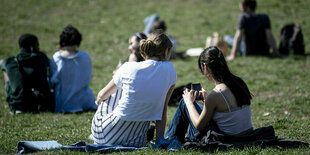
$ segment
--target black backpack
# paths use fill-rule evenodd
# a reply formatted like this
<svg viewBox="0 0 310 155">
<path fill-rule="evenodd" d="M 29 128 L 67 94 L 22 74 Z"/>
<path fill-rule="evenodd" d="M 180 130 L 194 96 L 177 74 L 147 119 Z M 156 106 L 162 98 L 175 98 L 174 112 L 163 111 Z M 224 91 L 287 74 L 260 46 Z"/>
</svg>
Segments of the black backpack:
<svg viewBox="0 0 310 155">
<path fill-rule="evenodd" d="M 16 111 L 29 112 L 37 113 L 41 111 L 49 111 L 54 112 L 55 105 L 53 93 L 50 90 L 47 78 L 47 70 L 49 63 L 49 61 L 45 54 L 40 52 L 36 52 L 28 56 L 18 55 L 17 57 L 13 57 L 7 58 L 6 63 L 6 72 L 9 78 L 9 81 L 6 85 L 7 99 L 11 112 L 15 113 Z"/>
<path fill-rule="evenodd" d="M 294 54 L 305 54 L 305 48 L 303 36 L 302 31 L 300 25 L 296 24 L 287 24 L 282 27 L 280 33 L 280 39 L 279 52 L 282 54 L 286 55 L 290 54 L 290 51 L 293 50 Z"/>
</svg>

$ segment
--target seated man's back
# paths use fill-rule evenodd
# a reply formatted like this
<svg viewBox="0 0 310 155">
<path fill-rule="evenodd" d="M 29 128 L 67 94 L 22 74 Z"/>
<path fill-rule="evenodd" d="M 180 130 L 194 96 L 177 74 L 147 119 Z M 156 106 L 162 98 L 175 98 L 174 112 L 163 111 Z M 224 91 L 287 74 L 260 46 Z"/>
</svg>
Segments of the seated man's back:
<svg viewBox="0 0 310 155">
<path fill-rule="evenodd" d="M 49 65 L 49 61 L 47 57 L 44 53 L 38 51 L 38 47 L 33 47 L 38 45 L 37 39 L 34 35 L 26 34 L 21 37 L 20 41 L 20 45 L 21 49 L 19 53 L 16 57 L 10 57 L 3 60 L 1 67 L 8 79 L 5 84 L 6 91 L 7 95 L 7 101 L 9 105 L 11 111 L 14 113 L 18 111 L 27 112 L 36 112 L 43 111 L 47 110 L 52 111 L 54 110 L 54 105 L 47 78 L 47 70 Z M 33 40 L 33 44 L 28 42 L 32 42 Z M 26 45 L 23 44 L 25 41 Z"/>
<path fill-rule="evenodd" d="M 268 16 L 264 14 L 255 14 L 256 4 L 256 0 L 240 0 L 239 7 L 242 13 L 239 17 L 237 28 L 233 41 L 232 49 L 230 54 L 227 58 L 227 60 L 231 60 L 235 58 L 236 52 L 244 36 L 245 46 L 245 51 L 240 51 L 243 56 L 248 55 L 269 55 L 269 48 L 271 47 L 274 54 L 278 56 L 280 55 L 276 46 L 276 42 L 271 32 L 271 26 L 270 21 Z"/>
<path fill-rule="evenodd" d="M 271 29 L 269 17 L 267 15 L 263 14 L 256 14 L 252 15 L 247 13 L 242 13 L 239 17 L 238 29 L 243 29 L 244 31 L 245 42 L 246 48 L 246 54 L 249 55 L 265 55 L 269 54 L 269 47 L 268 43 L 266 39 L 266 29 Z"/>
</svg>

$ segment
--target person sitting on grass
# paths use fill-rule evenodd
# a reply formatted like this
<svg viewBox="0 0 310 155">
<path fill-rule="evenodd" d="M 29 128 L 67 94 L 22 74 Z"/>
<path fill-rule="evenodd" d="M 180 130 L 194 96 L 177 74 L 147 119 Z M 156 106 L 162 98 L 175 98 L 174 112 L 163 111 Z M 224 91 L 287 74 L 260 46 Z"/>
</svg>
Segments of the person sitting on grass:
<svg viewBox="0 0 310 155">
<path fill-rule="evenodd" d="M 167 36 L 163 33 L 158 31 L 151 34 L 146 41 L 145 39 L 140 41 L 140 52 L 145 61 L 137 62 L 128 62 L 122 65 L 114 75 L 112 80 L 98 93 L 96 102 L 99 106 L 97 111 L 94 115 L 91 128 L 92 132 L 92 138 L 96 144 L 109 145 L 136 146 L 135 147 L 145 146 L 147 141 L 147 131 L 149 127 L 150 121 L 156 121 L 156 137 L 163 137 L 165 128 L 167 105 L 176 82 L 176 72 L 172 63 L 168 61 L 170 56 L 170 50 L 172 44 Z M 107 113 L 108 105 L 102 102 L 110 97 L 118 88 L 122 88 L 123 92 L 118 104 L 112 112 Z"/>
<path fill-rule="evenodd" d="M 97 109 L 94 96 L 90 88 L 89 89 L 89 84 L 91 81 L 92 74 L 91 73 L 91 59 L 88 53 L 81 51 L 77 49 L 82 39 L 82 35 L 80 33 L 75 27 L 69 25 L 64 28 L 61 34 L 59 44 L 61 49 L 55 53 L 52 58 L 50 62 L 50 86 L 54 89 L 55 97 L 55 104 L 56 102 L 55 112 L 81 112 L 85 110 Z"/>
<path fill-rule="evenodd" d="M 129 44 L 128 49 L 130 52 L 130 54 L 128 58 L 128 62 L 139 62 L 144 61 L 144 59 L 141 55 L 140 49 L 140 44 L 139 44 L 142 39 L 147 39 L 146 35 L 143 33 L 139 33 L 135 32 L 129 39 Z M 104 101 L 104 104 L 107 104 L 108 108 L 106 112 L 109 113 L 113 111 L 114 109 L 118 104 L 120 97 L 121 99 L 122 93 L 122 88 L 118 88 L 108 99 Z M 113 72 L 114 75 L 121 66 L 121 64 L 120 63 Z M 90 138 L 92 138 L 91 135 Z"/>
<path fill-rule="evenodd" d="M 215 88 L 208 93 L 202 88 L 202 91 L 198 92 L 193 90 L 185 89 L 183 95 L 183 99 L 180 101 L 172 120 L 165 134 L 165 138 L 171 139 L 177 137 L 179 141 L 184 143 L 188 125 L 189 127 L 187 137 L 191 140 L 195 140 L 195 134 L 200 133 L 205 133 L 212 121 L 218 126 L 219 130 L 229 135 L 241 136 L 253 130 L 251 118 L 251 94 L 245 82 L 239 77 L 231 73 L 228 67 L 223 54 L 220 49 L 214 46 L 211 46 L 203 51 L 199 57 L 198 62 L 198 66 L 201 72 L 208 80 L 210 82 L 214 83 Z M 196 95 L 202 95 L 204 104 L 201 104 L 195 101 Z"/>
<path fill-rule="evenodd" d="M 0 61 L 0 65 L 2 70 L 4 74 L 5 87 L 7 95 L 6 101 L 8 102 L 11 112 L 14 113 L 30 112 L 37 113 L 41 111 L 49 111 L 53 112 L 55 104 L 54 103 L 53 98 L 48 82 L 48 75 L 47 75 L 49 64 L 49 60 L 46 55 L 39 50 L 39 43 L 38 39 L 35 35 L 31 34 L 23 34 L 19 39 L 19 43 L 20 51 L 16 57 L 9 57 L 5 59 Z"/>
<path fill-rule="evenodd" d="M 275 56 L 280 56 L 274 37 L 272 34 L 270 21 L 268 15 L 264 14 L 256 14 L 255 12 L 257 3 L 256 0 L 240 0 L 239 7 L 242 13 L 239 17 L 238 23 L 237 30 L 233 39 L 231 37 L 225 36 L 225 39 L 232 47 L 230 55 L 227 56 L 227 60 L 232 60 L 236 57 L 236 52 L 239 48 L 241 42 L 244 37 L 245 48 L 240 48 L 241 55 L 245 56 L 250 55 L 268 55 L 270 47 L 271 47 Z"/>
<path fill-rule="evenodd" d="M 141 55 L 139 48 L 140 46 L 139 44 L 142 39 L 146 39 L 148 37 L 143 33 L 137 33 L 137 32 L 129 38 L 129 45 L 128 49 L 130 52 L 129 59 L 128 57 L 128 62 L 135 61 L 137 62 L 144 61 L 144 59 Z"/>
</svg>

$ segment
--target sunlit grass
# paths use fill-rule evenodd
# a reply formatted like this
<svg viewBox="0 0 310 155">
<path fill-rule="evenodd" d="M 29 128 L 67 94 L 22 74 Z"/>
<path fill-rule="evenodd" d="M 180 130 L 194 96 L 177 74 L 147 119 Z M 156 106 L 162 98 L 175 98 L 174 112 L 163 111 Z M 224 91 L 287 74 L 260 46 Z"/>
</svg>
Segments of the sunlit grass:
<svg viewBox="0 0 310 155">
<path fill-rule="evenodd" d="M 222 35 L 227 34 L 234 34 L 239 13 L 238 0 L 173 0 L 169 1 L 163 0 L 152 1 L 148 0 L 119 0 L 111 1 L 91 0 L 87 1 L 79 0 L 71 0 L 63 1 L 59 0 L 47 1 L 25 0 L 0 0 L 0 58 L 16 55 L 18 51 L 17 40 L 22 33 L 34 33 L 39 37 L 40 47 L 49 57 L 56 51 L 60 32 L 67 24 L 71 24 L 78 28 L 83 35 L 83 39 L 80 49 L 89 53 L 92 59 L 92 70 L 93 78 L 90 86 L 95 95 L 112 79 L 112 73 L 119 60 L 126 61 L 128 53 L 128 38 L 134 32 L 143 31 L 143 19 L 150 14 L 157 12 L 162 19 L 166 20 L 168 28 L 167 32 L 175 37 L 178 43 L 177 51 L 184 51 L 189 48 L 205 46 L 205 39 L 215 31 Z M 245 80 L 254 96 L 252 103 L 252 120 L 255 128 L 264 126 L 273 125 L 276 133 L 281 138 L 299 139 L 310 143 L 310 99 L 309 95 L 310 85 L 310 63 L 309 56 L 291 56 L 285 59 L 266 57 L 239 57 L 228 63 L 233 73 L 241 77 Z M 62 114 L 42 113 L 38 115 L 29 114 L 13 115 L 9 114 L 9 109 L 5 99 L 6 95 L 4 89 L 3 78 L 0 78 L 0 153 L 15 153 L 18 141 L 26 140 L 30 141 L 39 140 L 56 140 L 65 146 L 80 141 L 85 141 L 92 143 L 87 138 L 90 133 L 91 122 L 94 112 L 87 112 L 79 114 Z M 269 14 L 271 21 L 273 34 L 278 41 L 280 28 L 284 24 L 295 22 L 301 24 L 307 50 L 310 45 L 310 24 L 308 19 L 310 2 L 306 0 L 279 0 L 275 1 L 259 0 L 258 5 L 258 12 Z M 177 87 L 191 82 L 200 83 L 208 92 L 215 86 L 205 79 L 199 72 L 197 66 L 197 58 L 191 57 L 183 60 L 172 60 L 178 76 Z M 309 148 L 293 149 L 284 149 L 252 147 L 241 149 L 232 149 L 225 151 L 209 152 L 217 154 L 310 154 Z M 182 150 L 182 152 L 167 152 L 163 150 L 143 150 L 132 152 L 120 152 L 125 154 L 198 154 L 203 152 L 195 150 Z M 168 106 L 168 124 L 172 118 L 176 106 Z M 71 154 L 72 152 L 61 150 L 47 151 L 41 153 L 60 154 Z"/>
</svg>

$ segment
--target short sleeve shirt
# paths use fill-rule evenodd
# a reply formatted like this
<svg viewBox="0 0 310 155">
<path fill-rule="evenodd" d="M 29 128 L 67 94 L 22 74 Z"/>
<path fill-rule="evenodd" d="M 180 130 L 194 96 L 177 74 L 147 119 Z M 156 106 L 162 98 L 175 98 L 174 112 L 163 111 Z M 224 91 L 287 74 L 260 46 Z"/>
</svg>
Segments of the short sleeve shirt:
<svg viewBox="0 0 310 155">
<path fill-rule="evenodd" d="M 246 13 L 242 13 L 239 17 L 237 28 L 239 30 L 243 29 L 245 33 L 245 37 L 246 51 L 247 55 L 267 55 L 269 52 L 269 46 L 267 42 L 266 35 L 266 31 L 267 29 L 271 29 L 270 21 L 268 16 L 264 14 L 257 14 L 253 15 Z"/>
<path fill-rule="evenodd" d="M 114 83 L 119 87 L 123 89 L 122 95 L 118 105 L 113 112 L 123 120 L 132 121 L 144 121 L 161 120 L 163 110 L 167 93 L 170 87 L 176 83 L 177 75 L 174 67 L 172 63 L 168 61 L 163 61 L 148 60 L 140 62 L 128 62 L 121 66 L 113 77 Z"/>
<path fill-rule="evenodd" d="M 55 99 L 55 112 L 76 112 L 83 111 L 89 109 L 96 109 L 97 107 L 95 103 L 94 95 L 90 89 L 89 84 L 91 81 L 92 74 L 91 73 L 91 59 L 88 53 L 82 51 L 78 51 L 76 55 L 68 57 L 62 57 L 59 50 L 53 56 L 50 62 L 50 86 L 54 89 Z"/>
</svg>

